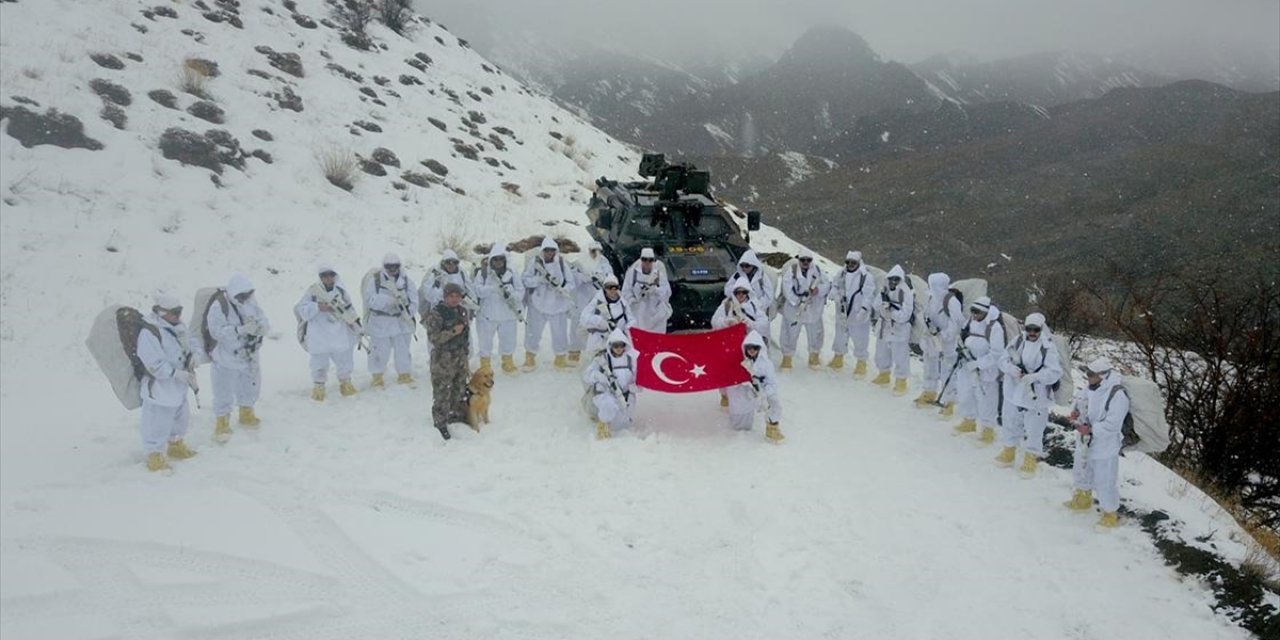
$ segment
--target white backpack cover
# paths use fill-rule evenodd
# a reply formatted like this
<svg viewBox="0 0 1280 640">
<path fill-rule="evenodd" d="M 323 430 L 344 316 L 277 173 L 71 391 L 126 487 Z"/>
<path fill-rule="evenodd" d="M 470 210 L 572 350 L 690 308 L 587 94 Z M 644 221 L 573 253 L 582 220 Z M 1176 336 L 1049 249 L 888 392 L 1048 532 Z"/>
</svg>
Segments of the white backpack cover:
<svg viewBox="0 0 1280 640">
<path fill-rule="evenodd" d="M 189 327 L 189 342 L 188 347 L 192 355 L 193 362 L 197 366 L 211 363 L 211 357 L 206 347 L 204 338 L 207 328 L 207 316 L 210 305 L 215 294 L 223 288 L 219 287 L 204 287 L 196 290 L 191 323 Z"/>
<path fill-rule="evenodd" d="M 988 284 L 985 279 L 977 278 L 969 278 L 955 281 L 951 283 L 949 288 L 954 289 L 960 292 L 963 299 L 962 309 L 962 313 L 967 313 L 969 304 L 981 297 L 988 295 Z"/>
<path fill-rule="evenodd" d="M 865 267 L 875 283 L 875 294 L 878 298 L 880 291 L 887 285 L 887 272 L 879 268 L 864 263 Z"/>
<path fill-rule="evenodd" d="M 1052 335 L 1051 338 L 1057 350 L 1062 370 L 1062 374 L 1058 382 L 1058 386 L 1053 395 L 1054 402 L 1059 405 L 1068 406 L 1072 403 L 1075 393 L 1074 381 L 1071 373 L 1073 369 L 1069 341 L 1065 336 Z"/>
<path fill-rule="evenodd" d="M 117 398 L 126 409 L 132 410 L 141 406 L 141 381 L 136 377 L 133 363 L 122 342 L 118 318 L 120 310 L 129 308 L 122 305 L 110 305 L 97 315 L 92 325 L 86 344 L 91 354 L 108 381 Z"/>
<path fill-rule="evenodd" d="M 1157 384 L 1149 379 L 1129 376 L 1123 376 L 1120 383 L 1116 388 L 1123 389 L 1130 401 L 1129 413 L 1126 417 L 1123 428 L 1124 450 L 1153 454 L 1162 452 L 1168 447 L 1170 428 L 1165 415 L 1165 402 Z M 1114 389 L 1107 400 L 1108 404 L 1115 393 Z"/>
<path fill-rule="evenodd" d="M 927 304 L 929 296 L 928 282 L 914 274 L 908 274 L 904 283 L 913 294 L 913 310 L 911 331 L 909 339 L 909 344 L 920 345 L 925 337 L 924 309 Z"/>
<path fill-rule="evenodd" d="M 998 347 L 993 344 L 991 349 L 1006 348 L 1013 344 L 1022 334 L 1022 329 L 1021 322 L 1011 314 L 1001 311 L 1000 323 L 1003 329 L 1005 340 L 1005 344 Z"/>
</svg>

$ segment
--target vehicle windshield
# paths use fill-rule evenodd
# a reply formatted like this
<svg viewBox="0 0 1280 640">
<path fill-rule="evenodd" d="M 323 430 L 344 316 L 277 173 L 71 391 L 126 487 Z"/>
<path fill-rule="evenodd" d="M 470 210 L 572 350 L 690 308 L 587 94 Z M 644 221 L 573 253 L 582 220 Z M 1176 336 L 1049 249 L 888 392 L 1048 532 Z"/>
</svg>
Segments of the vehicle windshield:
<svg viewBox="0 0 1280 640">
<path fill-rule="evenodd" d="M 652 219 L 649 208 L 637 208 L 630 211 L 625 228 L 626 233 L 640 239 L 653 240 L 671 238 L 675 236 L 668 221 L 656 221 Z"/>
<path fill-rule="evenodd" d="M 665 216 L 658 216 L 656 220 L 651 214 L 652 208 L 631 209 L 626 227 L 627 233 L 641 239 L 652 240 L 664 239 L 685 240 L 696 240 L 700 238 L 723 238 L 731 234 L 731 228 L 718 209 L 707 208 L 705 214 L 692 215 L 687 212 L 679 210 L 672 211 Z M 682 228 L 687 224 L 697 225 L 689 228 Z"/>
</svg>

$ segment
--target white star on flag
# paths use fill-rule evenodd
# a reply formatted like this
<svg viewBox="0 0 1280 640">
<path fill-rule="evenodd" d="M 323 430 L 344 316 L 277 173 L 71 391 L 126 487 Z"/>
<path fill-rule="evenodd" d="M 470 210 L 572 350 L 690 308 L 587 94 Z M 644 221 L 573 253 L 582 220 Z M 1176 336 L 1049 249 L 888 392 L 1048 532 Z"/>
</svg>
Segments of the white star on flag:
<svg viewBox="0 0 1280 640">
<path fill-rule="evenodd" d="M 695 377 L 700 377 L 706 375 L 705 366 L 701 365 L 694 365 L 691 370 L 691 375 Z"/>
</svg>

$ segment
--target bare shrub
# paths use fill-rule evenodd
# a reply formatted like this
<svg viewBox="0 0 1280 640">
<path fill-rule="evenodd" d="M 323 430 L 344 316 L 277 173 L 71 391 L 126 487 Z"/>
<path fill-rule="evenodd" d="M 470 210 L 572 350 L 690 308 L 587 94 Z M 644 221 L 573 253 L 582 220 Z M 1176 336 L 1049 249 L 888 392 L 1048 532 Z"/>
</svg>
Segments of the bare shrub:
<svg viewBox="0 0 1280 640">
<path fill-rule="evenodd" d="M 1280 592 L 1280 559 L 1261 542 L 1253 541 L 1246 541 L 1247 552 L 1240 565 L 1241 571 L 1253 577 L 1275 591 Z M 1275 537 L 1274 531 L 1270 531 L 1271 536 Z"/>
<path fill-rule="evenodd" d="M 316 158 L 323 174 L 330 183 L 346 191 L 352 191 L 359 174 L 359 159 L 356 154 L 349 149 L 338 146 L 332 146 L 316 152 Z"/>
<path fill-rule="evenodd" d="M 372 45 L 372 41 L 367 32 L 368 25 L 375 19 L 375 0 L 342 0 L 333 5 L 332 15 L 346 30 L 342 37 L 343 41 L 354 48 L 368 50 Z"/>
<path fill-rule="evenodd" d="M 465 259 L 471 253 L 474 242 L 470 235 L 459 225 L 454 224 L 447 229 L 443 229 L 438 241 L 438 248 L 441 253 L 447 249 L 454 251 L 460 258 Z"/>
<path fill-rule="evenodd" d="M 211 96 L 208 90 L 209 77 L 201 66 L 184 63 L 178 72 L 177 85 L 180 91 L 187 93 L 203 100 L 210 100 Z"/>
<path fill-rule="evenodd" d="M 1196 484 L 1224 504 L 1238 500 L 1242 513 L 1252 525 L 1274 529 L 1280 526 L 1280 436 L 1276 418 L 1280 411 L 1280 286 L 1263 274 L 1248 278 L 1198 274 L 1145 279 L 1113 264 L 1103 286 L 1085 286 L 1103 326 L 1131 344 L 1166 398 L 1166 412 L 1171 428 L 1169 448 L 1158 457 L 1167 467 L 1191 469 L 1199 480 Z"/>
<path fill-rule="evenodd" d="M 397 34 L 404 35 L 408 29 L 412 15 L 412 0 L 378 0 L 378 14 L 382 23 Z"/>
</svg>

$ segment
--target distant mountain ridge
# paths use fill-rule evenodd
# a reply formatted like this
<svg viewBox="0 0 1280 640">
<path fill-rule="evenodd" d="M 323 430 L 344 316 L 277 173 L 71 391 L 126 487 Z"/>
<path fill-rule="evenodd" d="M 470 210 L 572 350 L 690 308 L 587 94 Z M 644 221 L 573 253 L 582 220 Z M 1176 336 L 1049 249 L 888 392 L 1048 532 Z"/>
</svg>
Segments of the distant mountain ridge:
<svg viewBox="0 0 1280 640">
<path fill-rule="evenodd" d="M 1103 275 L 1107 259 L 1118 261 L 1138 274 L 1153 277 L 1190 263 L 1249 276 L 1259 270 L 1277 275 L 1280 262 L 1280 110 L 1280 93 L 1250 94 L 1203 81 L 1185 81 L 1161 87 L 1117 89 L 1096 100 L 1084 100 L 1035 112 L 1019 105 L 942 105 L 935 113 L 883 118 L 833 151 L 834 163 L 808 162 L 809 177 L 790 184 L 782 163 L 772 159 L 696 158 L 696 162 L 711 169 L 725 194 L 764 211 L 787 234 L 829 256 L 857 246 L 882 263 L 900 262 L 921 274 L 944 265 L 960 274 L 986 276 L 1014 311 L 1026 303 L 1028 289 L 1067 274 L 1082 281 Z M 1006 128 L 975 125 L 993 108 L 1018 125 Z"/>
</svg>

